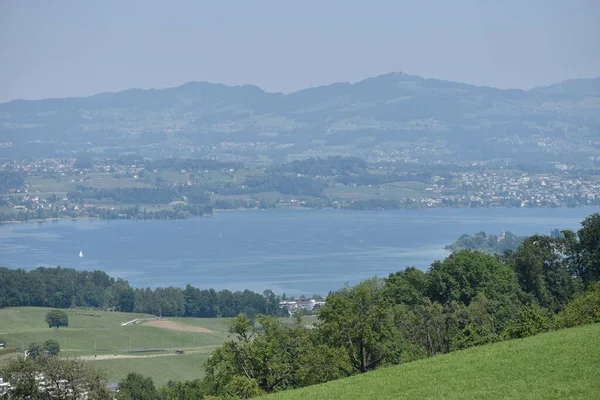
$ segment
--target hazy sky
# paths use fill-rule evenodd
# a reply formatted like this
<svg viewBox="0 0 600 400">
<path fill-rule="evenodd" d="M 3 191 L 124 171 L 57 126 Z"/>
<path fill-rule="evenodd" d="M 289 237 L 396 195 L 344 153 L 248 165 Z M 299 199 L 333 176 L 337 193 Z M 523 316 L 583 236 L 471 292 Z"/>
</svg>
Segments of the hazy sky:
<svg viewBox="0 0 600 400">
<path fill-rule="evenodd" d="M 271 91 L 288 91 L 339 81 L 354 81 L 393 71 L 490 86 L 528 88 L 572 78 L 600 76 L 600 0 L 475 0 L 353 1 L 349 0 L 199 1 L 60 0 L 50 1 L 0 0 L 0 102 L 13 99 L 76 96 L 136 87 L 146 88 L 175 86 L 191 80 L 239 84 L 251 83 Z"/>
</svg>

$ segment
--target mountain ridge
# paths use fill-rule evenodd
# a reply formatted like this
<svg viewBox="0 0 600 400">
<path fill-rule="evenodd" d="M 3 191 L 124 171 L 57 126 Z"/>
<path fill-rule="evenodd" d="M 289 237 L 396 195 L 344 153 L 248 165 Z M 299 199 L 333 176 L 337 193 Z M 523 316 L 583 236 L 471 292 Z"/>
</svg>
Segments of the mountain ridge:
<svg viewBox="0 0 600 400">
<path fill-rule="evenodd" d="M 188 82 L 176 87 L 160 89 L 130 89 L 85 97 L 14 101 L 0 104 L 0 157 L 34 153 L 42 155 L 73 154 L 90 151 L 106 155 L 133 152 L 153 157 L 188 156 L 197 151 L 207 157 L 222 157 L 213 153 L 220 142 L 247 143 L 268 143 L 269 148 L 277 147 L 276 151 L 268 150 L 261 155 L 248 149 L 243 152 L 230 148 L 221 152 L 240 161 L 274 160 L 343 153 L 373 159 L 386 159 L 420 160 L 427 162 L 445 160 L 475 160 L 505 158 L 531 161 L 538 158 L 548 162 L 569 162 L 598 156 L 594 138 L 600 137 L 600 78 L 572 80 L 530 90 L 493 88 L 393 72 L 355 82 L 340 82 L 300 90 L 292 93 L 268 92 L 255 85 L 232 86 L 207 82 Z M 281 151 L 280 144 L 294 149 Z"/>
<path fill-rule="evenodd" d="M 508 92 L 538 92 L 576 82 L 584 84 L 588 82 L 600 85 L 600 76 L 589 78 L 572 78 L 546 85 L 537 86 L 530 89 L 512 88 L 502 88 L 486 85 L 479 85 L 455 81 L 436 78 L 428 78 L 417 75 L 413 75 L 398 71 L 393 71 L 387 73 L 365 78 L 355 82 L 345 81 L 337 81 L 322 85 L 315 86 L 311 86 L 286 93 L 279 91 L 269 91 L 254 84 L 243 84 L 237 85 L 206 81 L 188 81 L 179 85 L 160 88 L 153 87 L 147 88 L 142 88 L 134 87 L 121 90 L 99 92 L 87 95 L 77 96 L 51 97 L 36 99 L 27 99 L 19 98 L 3 102 L 0 102 L 0 107 L 10 103 L 35 102 L 53 100 L 73 100 L 108 95 L 120 94 L 126 92 L 139 92 L 168 91 L 201 85 L 231 88 L 250 88 L 266 94 L 285 96 L 290 96 L 305 91 L 309 91 L 313 89 L 325 88 L 333 86 L 351 86 L 363 83 L 367 81 L 383 78 L 390 76 L 408 78 L 412 80 L 425 82 L 429 81 L 434 82 L 474 88 L 490 89 Z M 597 91 L 591 95 L 600 95 Z"/>
</svg>

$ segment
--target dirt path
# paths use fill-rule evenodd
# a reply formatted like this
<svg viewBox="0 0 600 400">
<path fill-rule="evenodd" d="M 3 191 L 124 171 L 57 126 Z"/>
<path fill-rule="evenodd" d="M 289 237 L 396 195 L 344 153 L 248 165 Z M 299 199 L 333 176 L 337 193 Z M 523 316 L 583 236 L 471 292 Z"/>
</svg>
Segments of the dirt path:
<svg viewBox="0 0 600 400">
<path fill-rule="evenodd" d="M 159 354 L 145 355 L 137 355 L 115 354 L 105 355 L 89 356 L 85 356 L 77 357 L 78 359 L 91 361 L 96 360 L 103 360 L 126 359 L 153 358 L 160 357 L 164 357 L 179 356 L 179 354 L 176 354 L 174 350 L 172 353 Z M 185 355 L 200 353 L 203 351 L 200 350 L 194 350 L 190 351 L 185 351 Z M 217 346 L 206 346 L 206 348 L 212 348 Z"/>
</svg>

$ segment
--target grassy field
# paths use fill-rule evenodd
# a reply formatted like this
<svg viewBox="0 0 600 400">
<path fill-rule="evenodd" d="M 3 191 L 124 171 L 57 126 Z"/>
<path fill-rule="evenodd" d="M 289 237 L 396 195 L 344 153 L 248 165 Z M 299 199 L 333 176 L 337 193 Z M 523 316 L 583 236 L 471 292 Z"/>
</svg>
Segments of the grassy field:
<svg viewBox="0 0 600 400">
<path fill-rule="evenodd" d="M 374 198 L 393 199 L 402 200 L 407 197 L 416 198 L 425 197 L 427 193 L 425 190 L 428 186 L 420 182 L 398 182 L 379 185 L 368 185 L 352 187 L 341 184 L 336 184 L 332 187 L 324 189 L 324 193 L 331 198 L 349 200 L 364 200 Z"/>
<path fill-rule="evenodd" d="M 107 375 L 109 382 L 117 382 L 124 378 L 129 372 L 136 372 L 153 378 L 155 385 L 160 386 L 165 385 L 170 380 L 175 381 L 201 379 L 204 375 L 203 363 L 209 355 L 208 351 L 189 354 L 176 356 L 144 358 L 138 359 L 117 359 L 111 360 L 91 361 L 97 368 L 103 371 Z"/>
<path fill-rule="evenodd" d="M 465 350 L 394 367 L 386 368 L 362 375 L 305 388 L 266 396 L 267 400 L 324 399 L 495 399 L 600 399 L 600 323 L 571 329 L 562 330 L 520 340 L 514 340 Z"/>
<path fill-rule="evenodd" d="M 44 319 L 46 314 L 51 309 L 32 307 L 0 309 L 0 338 L 6 341 L 8 348 L 23 348 L 34 342 L 42 343 L 49 339 L 56 339 L 61 347 L 61 356 L 73 357 L 78 356 L 99 357 L 164 355 L 158 357 L 136 358 L 120 358 L 92 361 L 105 370 L 113 381 L 123 378 L 128 372 L 137 371 L 154 378 L 157 383 L 163 384 L 170 380 L 193 379 L 202 376 L 201 363 L 215 347 L 223 343 L 227 336 L 227 319 L 174 318 L 170 320 L 183 329 L 179 330 L 166 329 L 142 324 L 125 326 L 120 324 L 139 318 L 153 318 L 153 316 L 144 314 L 109 312 L 90 310 L 65 310 L 69 317 L 69 327 L 57 330 L 49 329 Z M 193 332 L 194 327 L 205 328 L 213 332 Z M 187 355 L 175 355 L 175 350 L 185 350 Z"/>
</svg>

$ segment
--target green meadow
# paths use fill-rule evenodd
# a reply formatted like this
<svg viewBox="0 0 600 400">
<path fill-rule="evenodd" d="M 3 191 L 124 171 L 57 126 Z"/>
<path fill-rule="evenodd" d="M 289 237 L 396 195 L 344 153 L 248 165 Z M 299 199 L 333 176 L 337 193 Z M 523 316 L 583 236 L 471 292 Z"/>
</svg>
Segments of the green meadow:
<svg viewBox="0 0 600 400">
<path fill-rule="evenodd" d="M 129 372 L 136 372 L 153 378 L 155 385 L 160 386 L 166 385 L 169 380 L 173 381 L 192 380 L 200 378 L 204 376 L 204 370 L 203 363 L 209 355 L 209 350 L 183 355 L 141 358 L 135 359 L 120 359 L 92 361 L 99 369 L 105 372 L 108 378 L 109 382 L 117 382 L 124 378 Z"/>
<path fill-rule="evenodd" d="M 393 367 L 384 368 L 365 374 L 300 389 L 282 392 L 265 397 L 266 400 L 318 399 L 322 400 L 353 399 L 554 399 L 600 399 L 600 323 L 542 334 L 524 339 L 513 340 L 451 353 Z"/>
<path fill-rule="evenodd" d="M 213 332 L 199 332 L 167 329 L 140 324 L 124 326 L 120 324 L 139 318 L 156 318 L 152 315 L 88 310 L 64 310 L 69 316 L 69 327 L 56 330 L 49 328 L 45 321 L 45 314 L 51 309 L 34 307 L 0 308 L 0 339 L 5 340 L 7 348 L 25 348 L 32 342 L 42 343 L 49 339 L 56 339 L 61 347 L 61 356 L 70 357 L 82 356 L 90 359 L 107 373 L 111 381 L 117 381 L 126 376 L 128 372 L 135 371 L 154 378 L 157 384 L 164 384 L 169 380 L 186 380 L 201 377 L 203 373 L 202 363 L 214 348 L 222 343 L 227 337 L 227 319 L 174 318 L 169 320 L 184 328 L 192 329 L 199 326 Z M 175 350 L 185 350 L 185 355 L 175 355 Z M 0 361 L 0 366 L 7 361 L 5 356 Z M 126 358 L 133 356 L 140 358 Z"/>
</svg>

